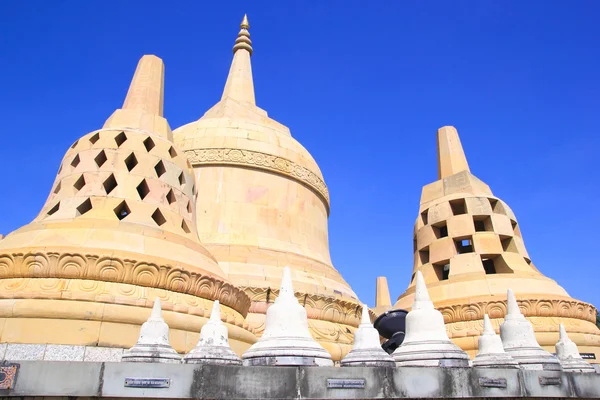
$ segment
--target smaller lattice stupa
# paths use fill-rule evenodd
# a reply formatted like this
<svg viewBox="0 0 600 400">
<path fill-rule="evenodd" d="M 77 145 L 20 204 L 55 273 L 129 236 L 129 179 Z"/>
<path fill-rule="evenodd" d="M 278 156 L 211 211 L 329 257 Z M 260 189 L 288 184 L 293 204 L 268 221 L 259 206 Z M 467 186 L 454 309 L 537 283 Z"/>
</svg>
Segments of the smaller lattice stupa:
<svg viewBox="0 0 600 400">
<path fill-rule="evenodd" d="M 170 326 L 171 343 L 177 352 L 182 353 L 191 349 L 202 325 L 206 322 L 214 300 L 219 300 L 225 310 L 232 344 L 240 353 L 256 340 L 243 321 L 251 302 L 246 294 L 231 284 L 213 257 L 200 242 L 196 227 L 195 203 L 197 191 L 191 166 L 183 152 L 176 148 L 168 121 L 163 117 L 164 65 L 160 58 L 147 54 L 139 62 L 122 108 L 116 110 L 100 129 L 84 135 L 67 150 L 46 203 L 34 221 L 6 236 L 0 243 L 0 295 L 15 311 L 6 319 L 0 342 L 17 343 L 105 346 L 127 349 L 137 342 L 141 324 L 146 321 L 155 298 L 161 298 L 165 309 L 164 316 Z"/>
<path fill-rule="evenodd" d="M 524 314 L 533 325 L 537 340 L 545 350 L 552 351 L 558 338 L 559 324 L 563 322 L 580 351 L 600 354 L 600 330 L 595 326 L 596 310 L 592 305 L 571 298 L 566 291 L 553 280 L 543 275 L 534 265 L 525 247 L 519 224 L 514 213 L 506 203 L 494 195 L 489 186 L 472 174 L 456 129 L 448 125 L 437 131 L 438 180 L 423 187 L 419 212 L 414 229 L 414 261 L 413 276 L 407 291 L 398 298 L 394 308 L 410 309 L 415 295 L 415 273 L 422 272 L 434 305 L 443 313 L 449 337 L 474 358 L 482 329 L 484 314 L 488 314 L 493 323 L 498 324 L 507 312 L 506 295 L 507 289 L 512 288 Z"/>
</svg>

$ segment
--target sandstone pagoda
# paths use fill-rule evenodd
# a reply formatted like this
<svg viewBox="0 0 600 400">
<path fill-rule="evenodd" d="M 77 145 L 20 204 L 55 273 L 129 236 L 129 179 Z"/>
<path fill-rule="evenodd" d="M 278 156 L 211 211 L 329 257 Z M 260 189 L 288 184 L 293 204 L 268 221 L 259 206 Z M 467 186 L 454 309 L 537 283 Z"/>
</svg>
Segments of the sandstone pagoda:
<svg viewBox="0 0 600 400">
<path fill-rule="evenodd" d="M 198 228 L 201 240 L 233 282 L 244 289 L 252 301 L 248 322 L 260 334 L 264 328 L 265 312 L 277 297 L 283 266 L 290 266 L 296 296 L 306 309 L 312 334 L 332 355 L 334 360 L 339 360 L 352 348 L 352 333 L 359 324 L 360 304 L 355 294 L 332 264 L 329 252 L 328 237 L 329 193 L 318 165 L 308 151 L 292 137 L 287 127 L 269 117 L 266 111 L 256 106 L 251 64 L 253 50 L 248 21 L 245 16 L 233 49 L 233 60 L 221 99 L 198 120 L 174 130 L 175 142 L 186 154 L 194 169 L 197 186 L 203 190 L 196 203 Z"/>
<path fill-rule="evenodd" d="M 553 280 L 543 275 L 535 266 L 526 250 L 517 219 L 508 205 L 493 194 L 488 185 L 471 173 L 455 127 L 446 126 L 437 131 L 438 180 L 423 187 L 419 212 L 414 229 L 414 265 L 412 279 L 407 291 L 398 298 L 395 308 L 410 309 L 415 293 L 415 272 L 421 271 L 426 281 L 431 299 L 443 315 L 449 337 L 474 358 L 477 351 L 478 338 L 483 330 L 483 319 L 486 312 L 496 328 L 507 313 L 506 290 L 512 287 L 522 312 L 533 325 L 537 340 L 544 349 L 552 352 L 558 338 L 559 326 L 562 322 L 581 352 L 597 352 L 600 345 L 600 331 L 595 325 L 596 309 L 591 305 L 571 298 L 566 291 Z"/>
</svg>

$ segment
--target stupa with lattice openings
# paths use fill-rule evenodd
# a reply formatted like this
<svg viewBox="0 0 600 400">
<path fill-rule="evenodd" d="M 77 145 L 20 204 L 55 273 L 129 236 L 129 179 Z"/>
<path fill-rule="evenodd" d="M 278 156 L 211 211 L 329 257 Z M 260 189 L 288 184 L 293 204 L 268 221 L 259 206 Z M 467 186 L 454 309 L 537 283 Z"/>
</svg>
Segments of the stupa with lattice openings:
<svg viewBox="0 0 600 400">
<path fill-rule="evenodd" d="M 415 293 L 414 273 L 421 271 L 426 281 L 431 299 L 444 316 L 449 337 L 473 357 L 476 353 L 478 338 L 483 329 L 484 313 L 488 314 L 494 326 L 498 326 L 507 311 L 505 296 L 508 288 L 512 288 L 518 299 L 523 313 L 533 325 L 538 342 L 551 353 L 558 338 L 559 324 L 563 323 L 582 352 L 596 353 L 600 360 L 600 331 L 595 325 L 596 309 L 591 305 L 572 298 L 553 280 L 545 276 L 534 266 L 525 247 L 517 219 L 508 205 L 493 194 L 489 187 L 471 173 L 456 128 L 447 125 L 437 131 L 438 160 L 438 180 L 423 187 L 419 212 L 414 229 L 414 264 L 412 280 L 406 292 L 399 297 L 394 308 L 410 309 Z"/>
<path fill-rule="evenodd" d="M 49 197 L 35 220 L 5 237 L 0 243 L 0 307 L 9 310 L 0 341 L 12 343 L 44 343 L 129 348 L 136 342 L 140 326 L 147 319 L 155 297 L 162 299 L 165 319 L 171 327 L 171 343 L 179 353 L 189 351 L 196 344 L 201 326 L 207 321 L 214 300 L 220 301 L 228 325 L 232 346 L 241 352 L 256 340 L 243 321 L 251 302 L 246 294 L 228 282 L 226 275 L 199 240 L 196 227 L 195 202 L 197 191 L 191 167 L 184 153 L 175 147 L 169 126 L 163 115 L 163 92 L 164 66 L 162 60 L 154 56 L 144 56 L 139 63 L 122 108 L 115 111 L 101 129 L 83 136 L 70 147 L 63 159 Z"/>
<path fill-rule="evenodd" d="M 233 49 L 233 60 L 221 99 L 198 120 L 176 129 L 174 135 L 176 144 L 184 150 L 194 168 L 197 186 L 202 193 L 196 204 L 200 238 L 233 282 L 243 288 L 253 301 L 247 321 L 260 333 L 264 329 L 265 311 L 277 296 L 283 266 L 290 266 L 295 290 L 301 304 L 306 307 L 312 334 L 332 355 L 334 360 L 340 360 L 352 347 L 352 333 L 359 324 L 360 304 L 355 294 L 332 264 L 329 253 L 328 238 L 329 193 L 318 165 L 308 151 L 292 137 L 289 128 L 268 117 L 267 112 L 256 106 L 251 64 L 253 49 L 250 37 L 248 20 L 245 16 Z"/>
</svg>

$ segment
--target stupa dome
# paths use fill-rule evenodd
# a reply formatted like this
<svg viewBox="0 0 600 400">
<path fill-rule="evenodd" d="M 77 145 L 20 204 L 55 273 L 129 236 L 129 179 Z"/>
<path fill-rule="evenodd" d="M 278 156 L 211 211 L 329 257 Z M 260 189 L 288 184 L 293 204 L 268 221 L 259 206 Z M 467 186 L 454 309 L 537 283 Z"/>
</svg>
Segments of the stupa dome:
<svg viewBox="0 0 600 400">
<path fill-rule="evenodd" d="M 139 63 L 123 106 L 112 114 L 102 128 L 81 137 L 67 150 L 48 199 L 35 220 L 10 234 L 0 242 L 0 292 L 20 310 L 8 317 L 1 340 L 12 343 L 47 343 L 69 345 L 93 345 L 128 348 L 136 342 L 140 326 L 145 320 L 155 298 L 161 298 L 166 310 L 165 319 L 172 319 L 173 347 L 181 353 L 194 347 L 187 337 L 196 337 L 216 299 L 224 305 L 236 348 L 241 351 L 256 340 L 244 320 L 250 305 L 248 296 L 228 281 L 226 274 L 199 240 L 196 227 L 195 202 L 197 191 L 191 167 L 185 156 L 173 143 L 171 130 L 163 114 L 164 63 L 156 56 L 144 56 Z"/>
<path fill-rule="evenodd" d="M 277 295 L 283 266 L 290 266 L 297 297 L 306 308 L 313 335 L 339 361 L 352 347 L 352 331 L 359 325 L 360 305 L 356 295 L 331 263 L 328 240 L 329 193 L 318 165 L 306 149 L 292 137 L 289 128 L 267 116 L 267 112 L 256 106 L 250 58 L 253 52 L 248 22 L 245 16 L 233 50 L 233 60 L 221 99 L 199 119 L 174 130 L 174 141 L 184 151 L 195 170 L 196 182 L 200 192 L 196 206 L 200 239 L 235 285 L 243 288 L 252 300 L 248 322 L 260 334 L 264 328 L 264 314 Z"/>
</svg>

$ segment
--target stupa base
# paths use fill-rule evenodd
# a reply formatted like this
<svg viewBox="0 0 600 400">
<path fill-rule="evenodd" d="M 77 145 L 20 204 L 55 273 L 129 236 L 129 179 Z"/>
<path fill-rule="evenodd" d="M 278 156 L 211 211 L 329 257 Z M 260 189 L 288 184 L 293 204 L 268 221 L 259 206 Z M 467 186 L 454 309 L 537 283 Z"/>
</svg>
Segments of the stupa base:
<svg viewBox="0 0 600 400">
<path fill-rule="evenodd" d="M 559 360 L 554 356 L 540 347 L 519 347 L 515 348 L 505 348 L 505 350 L 514 360 L 518 362 L 521 368 L 528 370 L 562 371 L 562 368 Z"/>
<path fill-rule="evenodd" d="M 566 359 L 561 359 L 559 360 L 564 372 L 592 373 L 596 373 L 596 368 L 582 359 L 568 358 Z"/>
<path fill-rule="evenodd" d="M 194 349 L 185 356 L 183 362 L 187 364 L 200 364 L 223 365 L 242 365 L 242 361 L 230 348 L 224 347 L 212 347 L 208 348 L 202 348 Z"/>
<path fill-rule="evenodd" d="M 182 359 L 180 355 L 175 350 L 168 346 L 160 345 L 136 345 L 131 349 L 124 352 L 121 361 L 124 362 L 158 363 L 181 363 Z"/>
<path fill-rule="evenodd" d="M 396 364 L 393 358 L 380 348 L 378 349 L 370 349 L 352 350 L 340 363 L 342 367 L 387 367 L 394 368 Z"/>
<path fill-rule="evenodd" d="M 500 353 L 498 354 L 491 354 L 479 355 L 472 361 L 472 366 L 476 368 L 510 368 L 519 369 L 519 364 L 513 358 L 504 353 Z"/>
<path fill-rule="evenodd" d="M 466 353 L 453 343 L 449 341 L 430 341 L 403 343 L 392 355 L 395 361 L 397 366 L 441 367 L 454 368 L 468 368 L 470 359 Z"/>
</svg>

